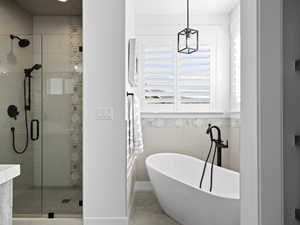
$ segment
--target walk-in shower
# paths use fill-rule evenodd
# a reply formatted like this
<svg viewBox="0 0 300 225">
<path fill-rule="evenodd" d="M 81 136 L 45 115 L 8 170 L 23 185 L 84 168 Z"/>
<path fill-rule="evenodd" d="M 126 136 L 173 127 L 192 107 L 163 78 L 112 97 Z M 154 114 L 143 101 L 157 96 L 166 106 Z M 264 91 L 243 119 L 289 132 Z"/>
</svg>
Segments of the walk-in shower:
<svg viewBox="0 0 300 225">
<path fill-rule="evenodd" d="M 49 0 L 44 1 L 36 0 L 0 0 L 0 158 L 0 164 L 19 164 L 21 169 L 21 175 L 13 181 L 13 216 L 15 225 L 24 224 L 37 224 L 42 225 L 44 220 L 48 223 L 55 220 L 46 220 L 49 218 L 62 219 L 70 224 L 75 224 L 69 221 L 81 221 L 83 205 L 82 190 L 82 73 L 82 45 L 82 0 L 71 1 L 67 3 Z"/>
<path fill-rule="evenodd" d="M 82 122 L 82 71 L 77 69 L 82 63 L 82 53 L 79 48 L 82 44 L 82 30 L 81 25 L 67 25 L 65 31 L 60 34 L 19 35 L 0 35 L 0 164 L 21 164 L 21 176 L 14 181 L 14 193 L 13 212 L 15 218 L 30 218 L 35 217 L 40 218 L 81 217 L 82 211 Z M 20 42 L 15 43 L 14 38 Z"/>
</svg>

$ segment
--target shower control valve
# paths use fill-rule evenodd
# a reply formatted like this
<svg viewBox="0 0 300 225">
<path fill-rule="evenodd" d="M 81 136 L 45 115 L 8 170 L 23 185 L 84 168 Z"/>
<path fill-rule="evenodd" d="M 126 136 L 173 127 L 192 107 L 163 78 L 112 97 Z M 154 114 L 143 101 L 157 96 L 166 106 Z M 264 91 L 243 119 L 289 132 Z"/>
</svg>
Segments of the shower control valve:
<svg viewBox="0 0 300 225">
<path fill-rule="evenodd" d="M 8 115 L 9 117 L 14 119 L 17 120 L 17 116 L 18 116 L 20 112 L 18 110 L 17 106 L 13 105 L 10 105 L 7 110 Z"/>
</svg>

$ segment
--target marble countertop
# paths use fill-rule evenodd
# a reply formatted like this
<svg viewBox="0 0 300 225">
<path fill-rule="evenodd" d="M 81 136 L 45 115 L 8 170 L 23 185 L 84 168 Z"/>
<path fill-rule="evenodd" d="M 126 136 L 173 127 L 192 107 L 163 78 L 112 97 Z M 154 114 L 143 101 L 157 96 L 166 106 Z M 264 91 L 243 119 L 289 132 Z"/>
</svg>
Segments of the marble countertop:
<svg viewBox="0 0 300 225">
<path fill-rule="evenodd" d="M 7 182 L 11 180 L 20 175 L 20 165 L 8 165 L 0 164 L 0 184 L 6 183 Z"/>
</svg>

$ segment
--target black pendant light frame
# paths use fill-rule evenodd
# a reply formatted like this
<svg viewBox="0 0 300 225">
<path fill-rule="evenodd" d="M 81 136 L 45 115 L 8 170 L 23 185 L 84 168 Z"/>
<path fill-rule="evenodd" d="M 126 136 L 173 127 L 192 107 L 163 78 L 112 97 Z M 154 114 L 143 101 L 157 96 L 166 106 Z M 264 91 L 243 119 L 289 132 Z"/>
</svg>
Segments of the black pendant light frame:
<svg viewBox="0 0 300 225">
<path fill-rule="evenodd" d="M 190 28 L 190 13 L 189 0 L 187 0 L 187 28 L 184 29 L 178 33 L 178 39 L 177 48 L 179 53 L 190 54 L 191 54 L 198 51 L 199 49 L 199 31 L 195 29 Z M 196 39 L 196 43 L 194 47 L 189 46 L 189 39 L 193 36 L 195 36 Z M 180 41 L 183 40 L 185 41 L 184 46 L 185 47 L 181 48 Z"/>
</svg>

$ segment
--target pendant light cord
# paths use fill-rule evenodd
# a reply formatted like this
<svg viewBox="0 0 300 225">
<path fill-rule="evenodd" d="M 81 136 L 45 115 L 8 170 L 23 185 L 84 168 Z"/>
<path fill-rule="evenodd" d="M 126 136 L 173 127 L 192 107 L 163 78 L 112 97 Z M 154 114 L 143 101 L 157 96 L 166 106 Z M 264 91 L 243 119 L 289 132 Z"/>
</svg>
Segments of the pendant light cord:
<svg viewBox="0 0 300 225">
<path fill-rule="evenodd" d="M 189 21 L 190 23 L 189 18 L 189 0 L 187 0 L 187 27 L 189 30 Z"/>
</svg>

